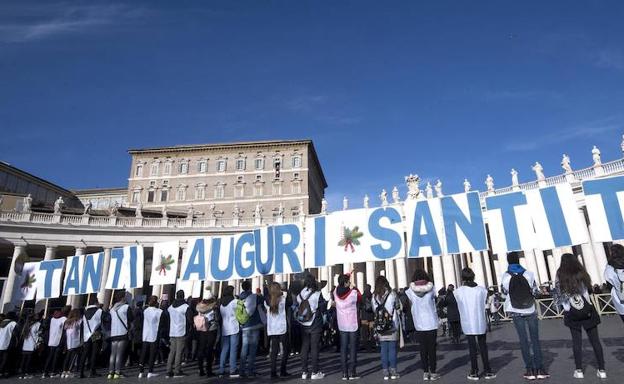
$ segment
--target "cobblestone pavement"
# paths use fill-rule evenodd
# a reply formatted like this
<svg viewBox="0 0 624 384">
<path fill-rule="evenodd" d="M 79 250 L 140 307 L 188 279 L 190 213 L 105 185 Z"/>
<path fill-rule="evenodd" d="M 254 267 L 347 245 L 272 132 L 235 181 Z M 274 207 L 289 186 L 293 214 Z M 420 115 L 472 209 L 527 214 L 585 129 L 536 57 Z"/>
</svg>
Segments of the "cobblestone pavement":
<svg viewBox="0 0 624 384">
<path fill-rule="evenodd" d="M 540 328 L 545 364 L 552 377 L 546 381 L 552 383 L 582 382 L 587 383 L 622 383 L 624 379 L 624 323 L 616 316 L 603 317 L 599 330 L 604 349 L 608 376 L 608 380 L 598 380 L 595 375 L 595 360 L 588 339 L 584 339 L 584 350 L 585 380 L 572 379 L 574 367 L 571 338 L 568 330 L 560 319 L 540 321 Z M 516 334 L 512 324 L 507 323 L 493 327 L 492 332 L 488 334 L 488 344 L 491 364 L 498 377 L 492 383 L 522 382 L 524 369 Z M 218 384 L 225 383 L 278 381 L 292 383 L 302 382 L 300 377 L 299 356 L 294 356 L 289 360 L 288 369 L 292 375 L 290 379 L 270 380 L 268 373 L 268 357 L 260 356 L 257 363 L 260 376 L 252 380 L 240 379 L 223 379 L 199 377 L 194 364 L 186 364 L 183 369 L 188 376 L 183 378 L 168 379 L 163 376 L 165 367 L 161 365 L 155 370 L 161 376 L 149 379 L 151 383 L 171 382 L 190 383 L 201 383 L 212 382 Z M 466 378 L 469 368 L 469 359 L 467 345 L 464 340 L 460 345 L 452 345 L 447 337 L 438 337 L 438 371 L 442 376 L 439 383 L 458 383 L 469 382 Z M 399 354 L 399 362 L 398 367 L 401 377 L 395 384 L 422 382 L 422 375 L 417 348 L 413 345 L 407 345 Z M 358 372 L 361 376 L 359 384 L 382 383 L 379 353 L 359 353 L 358 358 Z M 321 354 L 321 368 L 328 376 L 318 383 L 341 381 L 341 371 L 339 355 L 332 349 L 326 349 Z M 128 369 L 124 372 L 128 377 L 114 382 L 146 382 L 148 379 L 138 379 L 137 369 Z M 112 382 L 103 378 L 81 380 L 87 383 L 99 383 Z M 25 382 L 15 378 L 4 381 Z M 67 380 L 54 378 L 49 380 L 62 382 Z M 71 379 L 72 383 L 79 379 Z"/>
</svg>

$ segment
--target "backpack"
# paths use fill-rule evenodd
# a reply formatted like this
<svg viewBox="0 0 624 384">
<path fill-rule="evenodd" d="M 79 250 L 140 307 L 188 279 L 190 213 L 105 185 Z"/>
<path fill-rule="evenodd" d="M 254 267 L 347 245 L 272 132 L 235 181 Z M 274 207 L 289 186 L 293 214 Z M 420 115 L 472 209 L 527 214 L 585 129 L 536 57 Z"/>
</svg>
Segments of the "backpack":
<svg viewBox="0 0 624 384">
<path fill-rule="evenodd" d="M 203 332 L 208 331 L 208 327 L 207 320 L 205 316 L 201 314 L 199 314 L 195 316 L 194 315 L 193 320 L 194 326 L 197 331 Z"/>
<path fill-rule="evenodd" d="M 311 297 L 314 292 L 310 292 L 310 293 L 305 299 L 299 293 L 299 298 L 301 298 L 301 301 L 298 306 L 296 310 L 295 315 L 296 320 L 301 323 L 305 323 L 311 321 L 314 315 L 309 302 L 309 298 Z"/>
<path fill-rule="evenodd" d="M 248 322 L 250 318 L 250 316 L 245 306 L 245 301 L 243 300 L 238 299 L 237 304 L 235 310 L 235 317 L 239 324 L 244 324 Z"/>
<path fill-rule="evenodd" d="M 391 334 L 395 329 L 395 325 L 393 320 L 394 308 L 391 315 L 384 306 L 390 294 L 389 292 L 384 299 L 382 303 L 378 303 L 377 298 L 374 298 L 377 304 L 377 308 L 374 312 L 374 330 L 376 334 L 380 335 L 384 335 Z"/>
<path fill-rule="evenodd" d="M 569 297 L 570 309 L 568 313 L 570 320 L 575 321 L 582 321 L 587 320 L 591 318 L 593 313 L 593 306 L 586 300 L 584 296 L 579 294 L 576 294 Z"/>
<path fill-rule="evenodd" d="M 508 272 L 511 276 L 508 289 L 509 295 L 511 302 L 512 307 L 518 309 L 526 309 L 531 308 L 534 304 L 535 299 L 534 299 L 531 288 L 527 279 L 524 277 L 522 273 L 518 274 Z"/>
</svg>

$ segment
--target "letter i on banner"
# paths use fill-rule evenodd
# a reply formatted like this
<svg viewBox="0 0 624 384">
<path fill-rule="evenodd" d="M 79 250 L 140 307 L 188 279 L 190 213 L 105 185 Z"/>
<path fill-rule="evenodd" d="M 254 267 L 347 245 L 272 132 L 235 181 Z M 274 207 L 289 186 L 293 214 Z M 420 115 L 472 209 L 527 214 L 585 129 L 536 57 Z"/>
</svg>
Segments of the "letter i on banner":
<svg viewBox="0 0 624 384">
<path fill-rule="evenodd" d="M 613 177 L 584 181 L 583 186 L 587 211 L 591 225 L 591 232 L 593 241 L 598 242 L 607 242 L 624 239 L 624 176 Z"/>
<path fill-rule="evenodd" d="M 40 299 L 56 298 L 60 296 L 61 292 L 61 285 L 63 269 L 66 260 L 60 259 L 55 259 L 53 260 L 45 260 L 40 262 L 39 269 L 36 274 L 36 280 L 37 298 Z"/>
<path fill-rule="evenodd" d="M 142 287 L 144 283 L 144 254 L 143 246 L 139 245 L 134 246 L 123 247 L 124 255 L 124 264 L 125 278 L 126 280 L 124 288 L 135 288 Z"/>
<path fill-rule="evenodd" d="M 326 258 L 326 216 L 319 216 L 317 217 L 309 217 L 305 219 L 305 226 L 306 230 L 304 234 L 305 240 L 305 261 L 304 259 L 305 268 L 312 268 L 323 267 L 328 265 Z"/>
</svg>

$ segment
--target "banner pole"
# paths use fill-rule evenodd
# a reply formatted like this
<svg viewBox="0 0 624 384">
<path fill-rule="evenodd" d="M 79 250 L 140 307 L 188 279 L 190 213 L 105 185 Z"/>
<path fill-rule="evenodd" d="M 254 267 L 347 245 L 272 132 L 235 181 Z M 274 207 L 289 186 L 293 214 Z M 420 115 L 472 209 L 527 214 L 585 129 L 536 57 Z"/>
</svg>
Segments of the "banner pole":
<svg viewBox="0 0 624 384">
<path fill-rule="evenodd" d="M 25 300 L 22 300 L 22 301 L 19 314 L 19 318 L 21 318 L 23 311 L 25 303 Z"/>
<path fill-rule="evenodd" d="M 223 292 L 223 281 L 220 281 L 219 284 L 219 289 L 218 296 L 217 296 L 220 300 Z"/>
<path fill-rule="evenodd" d="M 88 293 L 87 296 L 87 301 L 85 307 L 89 305 L 90 301 L 91 293 Z"/>
<path fill-rule="evenodd" d="M 111 292 L 110 300 L 109 303 L 109 308 L 108 306 L 109 310 L 112 306 L 115 293 L 115 289 L 112 289 Z"/>
<path fill-rule="evenodd" d="M 44 314 L 44 319 L 47 318 L 48 309 L 49 299 L 47 298 L 45 299 Z"/>
</svg>

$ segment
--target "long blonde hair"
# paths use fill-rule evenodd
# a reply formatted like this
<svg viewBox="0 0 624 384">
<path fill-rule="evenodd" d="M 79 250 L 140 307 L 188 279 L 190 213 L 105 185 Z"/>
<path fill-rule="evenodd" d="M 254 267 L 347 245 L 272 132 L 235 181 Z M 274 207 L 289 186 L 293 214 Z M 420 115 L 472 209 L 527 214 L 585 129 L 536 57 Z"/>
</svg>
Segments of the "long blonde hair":
<svg viewBox="0 0 624 384">
<path fill-rule="evenodd" d="M 279 313 L 279 306 L 282 296 L 283 296 L 280 284 L 276 282 L 272 282 L 269 288 L 269 294 L 270 298 L 269 305 L 270 312 L 275 315 Z"/>
</svg>

